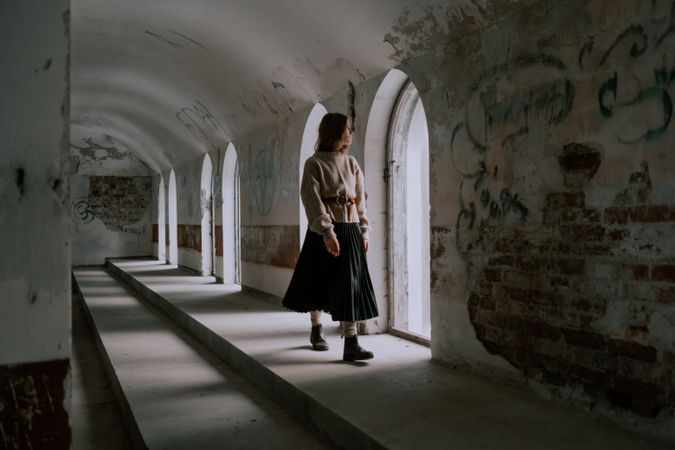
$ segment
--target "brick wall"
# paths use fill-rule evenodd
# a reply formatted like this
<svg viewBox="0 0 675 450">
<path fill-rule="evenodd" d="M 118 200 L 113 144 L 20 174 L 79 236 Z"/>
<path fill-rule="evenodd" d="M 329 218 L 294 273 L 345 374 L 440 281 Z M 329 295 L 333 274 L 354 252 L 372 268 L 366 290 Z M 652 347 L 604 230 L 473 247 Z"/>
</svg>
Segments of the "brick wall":
<svg viewBox="0 0 675 450">
<path fill-rule="evenodd" d="M 602 208 L 589 207 L 583 190 L 584 183 L 592 177 L 600 161 L 593 149 L 566 146 L 559 159 L 568 190 L 546 194 L 542 223 L 535 227 L 485 227 L 483 233 L 484 249 L 488 257 L 469 298 L 469 311 L 477 336 L 491 353 L 502 355 L 528 377 L 558 386 L 579 387 L 591 402 L 605 400 L 644 416 L 655 417 L 662 408 L 675 404 L 675 348 L 665 329 L 675 306 L 675 263 L 663 240 L 675 234 L 675 205 L 650 202 L 651 182 L 647 165 L 626 177 L 626 188 L 616 193 L 613 203 Z"/>
</svg>

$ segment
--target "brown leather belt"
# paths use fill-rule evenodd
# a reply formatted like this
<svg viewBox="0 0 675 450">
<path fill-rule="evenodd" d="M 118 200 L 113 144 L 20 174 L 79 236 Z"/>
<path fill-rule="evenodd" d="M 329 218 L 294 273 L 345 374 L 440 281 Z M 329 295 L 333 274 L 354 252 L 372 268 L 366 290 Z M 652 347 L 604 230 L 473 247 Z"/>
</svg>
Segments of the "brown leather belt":
<svg viewBox="0 0 675 450">
<path fill-rule="evenodd" d="M 322 201 L 328 203 L 336 203 L 347 207 L 347 211 L 348 221 L 351 221 L 351 210 L 352 210 L 351 206 L 355 204 L 356 197 L 350 197 L 343 195 L 339 195 L 332 197 L 326 197 L 322 198 Z"/>
</svg>

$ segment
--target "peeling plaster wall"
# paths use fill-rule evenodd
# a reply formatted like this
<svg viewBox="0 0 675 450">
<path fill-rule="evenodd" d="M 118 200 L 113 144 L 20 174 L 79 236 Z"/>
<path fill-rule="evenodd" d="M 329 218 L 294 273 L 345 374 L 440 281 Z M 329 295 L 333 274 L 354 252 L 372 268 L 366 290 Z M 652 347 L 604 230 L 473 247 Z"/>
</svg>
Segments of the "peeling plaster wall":
<svg viewBox="0 0 675 450">
<path fill-rule="evenodd" d="M 201 176 L 204 157 L 202 156 L 175 168 L 177 199 L 177 216 L 178 264 L 198 272 L 202 272 L 201 243 L 201 224 L 203 209 L 207 206 L 201 202 Z"/>
<path fill-rule="evenodd" d="M 70 158 L 70 212 L 72 223 L 73 254 L 72 265 L 104 264 L 106 257 L 139 256 L 152 255 L 152 216 L 156 203 L 153 199 L 151 171 L 125 144 L 108 135 L 82 136 L 77 133 L 71 135 Z"/>
<path fill-rule="evenodd" d="M 502 19 L 441 25 L 428 27 L 430 16 L 408 17 L 392 29 L 392 37 L 430 49 L 423 55 L 400 54 L 400 67 L 417 86 L 429 121 L 430 154 L 432 353 L 435 359 L 471 366 L 490 374 L 524 379 L 546 392 L 594 407 L 604 405 L 659 419 L 660 434 L 672 434 L 667 425 L 673 407 L 675 250 L 675 224 L 672 98 L 675 78 L 673 2 L 626 1 L 618 8 L 612 1 L 539 2 L 526 9 L 502 9 L 502 2 L 484 14 Z M 297 162 L 305 115 L 295 114 L 236 140 L 242 174 L 242 242 L 247 243 L 242 284 L 278 295 L 284 294 L 291 271 L 276 259 L 277 242 L 297 221 Z M 357 128 L 351 152 L 364 166 L 365 144 L 366 121 L 381 78 L 344 86 L 345 90 L 321 102 L 329 110 L 355 115 Z M 365 169 L 367 178 L 384 176 Z"/>
<path fill-rule="evenodd" d="M 303 131 L 311 108 L 305 108 L 300 112 L 289 116 L 272 127 L 267 127 L 245 136 L 235 142 L 235 146 L 238 150 L 241 186 L 241 234 L 242 256 L 242 284 L 279 296 L 284 296 L 299 252 L 298 168 Z"/>
<path fill-rule="evenodd" d="M 70 250 L 68 196 L 69 45 L 70 41 L 69 1 L 61 0 L 47 2 L 28 0 L 20 2 L 1 2 L 0 7 L 0 26 L 3 31 L 3 43 L 0 47 L 0 59 L 6 62 L 0 75 L 0 96 L 2 144 L 0 167 L 0 228 L 2 232 L 0 270 L 0 430 L 0 444 L 4 448 L 69 448 L 71 440 L 68 412 L 70 408 Z"/>
<path fill-rule="evenodd" d="M 422 32 L 424 25 L 411 20 L 397 30 L 397 39 L 420 41 L 432 51 L 426 55 L 403 60 L 401 67 L 419 88 L 430 124 L 432 268 L 432 351 L 434 358 L 517 374 L 548 393 L 602 409 L 602 404 L 661 420 L 648 425 L 672 438 L 675 359 L 675 221 L 672 104 L 675 76 L 675 4 L 671 1 L 598 1 L 538 2 L 526 11 L 513 11 L 496 24 L 463 36 Z"/>
</svg>

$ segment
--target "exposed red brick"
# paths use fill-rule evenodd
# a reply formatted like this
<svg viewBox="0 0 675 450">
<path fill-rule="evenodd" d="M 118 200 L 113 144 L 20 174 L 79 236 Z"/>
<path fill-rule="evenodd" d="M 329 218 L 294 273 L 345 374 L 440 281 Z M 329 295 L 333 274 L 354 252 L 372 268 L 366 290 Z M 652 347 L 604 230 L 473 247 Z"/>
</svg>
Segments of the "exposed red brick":
<svg viewBox="0 0 675 450">
<path fill-rule="evenodd" d="M 661 405 L 658 399 L 660 390 L 658 385 L 617 375 L 614 375 L 613 380 L 614 393 L 624 394 L 620 406 L 627 407 L 639 414 L 648 417 L 654 417 L 658 414 Z M 623 402 L 628 400 L 627 404 Z"/>
<path fill-rule="evenodd" d="M 650 279 L 649 278 L 649 267 L 645 265 L 637 265 L 633 266 L 633 276 L 634 280 L 638 281 L 642 281 Z"/>
<path fill-rule="evenodd" d="M 620 241 L 625 239 L 630 235 L 630 231 L 625 229 L 615 229 L 608 232 L 608 238 L 613 241 Z"/>
<path fill-rule="evenodd" d="M 481 296 L 480 298 L 479 305 L 481 309 L 483 309 L 491 311 L 495 311 L 496 307 L 496 303 L 495 299 L 489 296 Z"/>
<path fill-rule="evenodd" d="M 670 222 L 675 221 L 675 207 L 666 205 L 649 205 L 647 206 L 640 206 L 631 209 L 630 218 L 631 221 L 637 223 L 647 223 Z"/>
<path fill-rule="evenodd" d="M 563 153 L 559 157 L 559 163 L 563 171 L 589 171 L 594 172 L 600 164 L 602 158 L 601 154 L 596 150 L 588 147 L 583 151 L 572 151 Z"/>
<path fill-rule="evenodd" d="M 536 337 L 550 340 L 554 341 L 558 339 L 562 334 L 560 329 L 543 322 L 530 320 L 524 320 L 523 323 L 524 331 L 528 334 Z"/>
<path fill-rule="evenodd" d="M 514 258 L 513 256 L 509 255 L 500 255 L 502 256 L 495 257 L 491 257 L 488 261 L 488 266 L 513 266 Z"/>
<path fill-rule="evenodd" d="M 630 216 L 630 210 L 627 208 L 612 207 L 605 209 L 604 214 L 604 222 L 611 224 L 624 224 L 628 223 Z"/>
<path fill-rule="evenodd" d="M 530 294 L 528 290 L 515 287 L 512 287 L 500 285 L 496 287 L 495 297 L 500 301 L 510 301 L 527 302 Z"/>
<path fill-rule="evenodd" d="M 582 213 L 582 220 L 586 222 L 597 223 L 595 222 L 600 222 L 601 218 L 601 212 L 595 209 L 584 209 Z"/>
<path fill-rule="evenodd" d="M 606 372 L 594 370 L 580 365 L 574 364 L 570 364 L 570 375 L 575 379 L 580 381 L 584 383 L 605 384 L 609 381 L 609 377 Z"/>
<path fill-rule="evenodd" d="M 502 279 L 502 274 L 501 270 L 492 268 L 484 268 L 483 272 L 485 279 L 491 282 L 500 282 Z"/>
<path fill-rule="evenodd" d="M 567 258 L 563 259 L 558 259 L 558 267 L 561 273 L 567 275 L 579 275 L 584 273 L 585 265 L 585 260 L 581 259 L 576 259 Z"/>
<path fill-rule="evenodd" d="M 578 220 L 581 215 L 581 210 L 576 208 L 572 209 L 573 208 L 565 208 L 567 209 L 562 209 L 560 212 L 560 220 L 563 222 L 574 222 Z"/>
<path fill-rule="evenodd" d="M 561 221 L 561 212 L 558 210 L 545 209 L 543 212 L 543 223 L 547 225 L 557 224 L 557 223 Z"/>
<path fill-rule="evenodd" d="M 496 242 L 495 247 L 496 251 L 503 253 L 519 253 L 525 251 L 529 247 L 529 243 L 527 241 L 520 239 L 515 238 L 511 239 L 500 239 Z"/>
<path fill-rule="evenodd" d="M 673 365 L 675 365 L 675 351 L 667 350 L 664 353 L 664 359 L 666 363 Z"/>
<path fill-rule="evenodd" d="M 597 350 L 604 350 L 606 347 L 606 339 L 604 336 L 597 333 L 571 329 L 562 329 L 562 332 L 565 337 L 566 342 L 571 345 L 580 346 Z"/>
<path fill-rule="evenodd" d="M 584 254 L 588 256 L 608 256 L 612 255 L 612 248 L 610 245 L 606 244 L 586 243 L 588 244 L 584 244 L 583 249 Z"/>
<path fill-rule="evenodd" d="M 631 342 L 610 339 L 608 342 L 610 351 L 622 356 L 633 359 L 648 362 L 655 362 L 657 358 L 657 350 L 651 346 L 646 346 Z"/>
<path fill-rule="evenodd" d="M 651 279 L 654 281 L 666 281 L 675 283 L 675 265 L 657 265 L 652 267 L 651 274 Z"/>
<path fill-rule="evenodd" d="M 546 200 L 546 207 L 551 209 L 570 208 L 582 208 L 585 204 L 585 196 L 584 192 L 564 192 L 560 193 L 548 193 Z"/>
<path fill-rule="evenodd" d="M 222 225 L 215 225 L 215 252 L 216 256 L 223 256 L 223 234 Z"/>
<path fill-rule="evenodd" d="M 528 293 L 528 297 L 531 302 L 536 303 L 544 304 L 557 306 L 563 303 L 563 297 L 560 295 L 555 293 L 547 292 L 536 289 L 530 289 Z"/>
<path fill-rule="evenodd" d="M 514 260 L 513 266 L 518 269 L 525 271 L 546 270 L 548 269 L 548 265 L 549 259 L 533 256 L 525 255 L 527 256 L 519 255 Z"/>
<path fill-rule="evenodd" d="M 197 224 L 178 224 L 177 229 L 177 235 L 178 247 L 192 249 L 201 252 L 201 225 Z"/>
<path fill-rule="evenodd" d="M 675 287 L 668 287 L 657 290 L 656 297 L 659 302 L 667 304 L 671 304 L 675 303 Z"/>
</svg>

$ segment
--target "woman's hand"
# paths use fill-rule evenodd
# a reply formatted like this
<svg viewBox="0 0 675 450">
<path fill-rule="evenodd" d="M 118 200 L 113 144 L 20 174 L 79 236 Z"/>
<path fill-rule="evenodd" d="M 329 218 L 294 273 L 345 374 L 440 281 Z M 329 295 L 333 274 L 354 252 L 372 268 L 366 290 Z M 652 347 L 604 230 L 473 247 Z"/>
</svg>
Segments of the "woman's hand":
<svg viewBox="0 0 675 450">
<path fill-rule="evenodd" d="M 324 240 L 326 249 L 329 253 L 335 257 L 338 257 L 340 252 L 339 243 L 336 237 L 331 237 L 329 240 L 325 241 Z"/>
<path fill-rule="evenodd" d="M 369 245 L 368 244 L 369 241 L 368 240 L 364 240 L 365 252 L 368 252 Z"/>
</svg>

